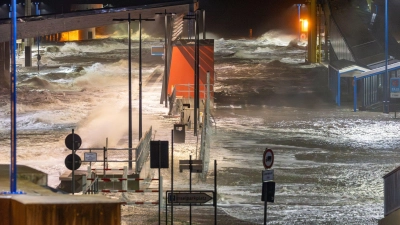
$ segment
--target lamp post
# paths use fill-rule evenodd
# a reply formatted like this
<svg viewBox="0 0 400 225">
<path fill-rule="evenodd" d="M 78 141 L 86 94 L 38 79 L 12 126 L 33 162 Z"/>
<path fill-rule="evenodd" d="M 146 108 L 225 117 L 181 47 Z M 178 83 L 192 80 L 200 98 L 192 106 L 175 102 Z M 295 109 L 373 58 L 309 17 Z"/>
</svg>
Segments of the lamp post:
<svg viewBox="0 0 400 225">
<path fill-rule="evenodd" d="M 128 158 L 129 162 L 129 169 L 132 169 L 132 99 L 131 86 L 132 81 L 131 70 L 131 29 L 130 24 L 131 22 L 130 13 L 128 13 L 128 18 L 126 19 L 113 19 L 113 21 L 128 21 L 128 71 L 128 88 L 129 104 L 128 109 L 129 113 L 128 118 L 129 116 L 128 125 L 128 142 L 129 154 Z"/>
<path fill-rule="evenodd" d="M 168 41 L 167 37 L 168 27 L 168 15 L 173 15 L 176 13 L 167 13 L 166 8 L 164 12 L 165 13 L 156 13 L 154 14 L 160 15 L 164 15 L 165 17 L 165 34 L 164 53 L 164 100 L 165 106 L 167 109 L 168 105 L 168 96 L 167 98 L 168 92 L 168 51 Z"/>
<path fill-rule="evenodd" d="M 11 80 L 10 84 L 11 98 L 11 114 L 10 112 L 11 120 L 11 143 L 10 172 L 10 193 L 16 193 L 17 187 L 17 162 L 16 160 L 17 156 L 16 149 L 17 140 L 16 138 L 17 134 L 16 113 L 17 115 L 16 106 L 17 97 L 16 86 L 16 54 L 17 47 L 16 43 L 17 39 L 16 4 L 16 0 L 12 0 L 11 5 L 11 19 L 12 23 L 11 30 L 11 40 L 10 44 L 11 48 Z"/>
<path fill-rule="evenodd" d="M 195 20 L 195 35 L 194 64 L 194 111 L 193 109 L 194 117 L 194 136 L 197 136 L 197 126 L 198 118 L 199 98 L 199 76 L 200 78 L 199 71 L 199 34 L 198 21 L 198 17 L 197 10 L 194 15 L 190 15 L 183 18 L 184 19 L 191 20 Z"/>
<path fill-rule="evenodd" d="M 385 67 L 384 86 L 384 110 L 383 108 L 384 113 L 389 113 L 389 109 L 388 86 L 388 77 L 389 79 L 388 72 L 388 0 L 385 0 Z"/>
<path fill-rule="evenodd" d="M 142 48 L 141 25 L 142 21 L 155 21 L 155 19 L 143 19 L 141 18 L 141 14 L 139 14 L 139 18 L 137 19 L 131 19 L 134 21 L 139 21 L 139 140 L 141 139 L 142 135 L 142 53 L 141 55 Z"/>
<path fill-rule="evenodd" d="M 300 41 L 301 37 L 301 13 L 300 15 L 301 11 L 301 4 L 297 4 L 298 10 L 298 22 L 299 26 L 298 35 L 298 41 Z"/>
</svg>

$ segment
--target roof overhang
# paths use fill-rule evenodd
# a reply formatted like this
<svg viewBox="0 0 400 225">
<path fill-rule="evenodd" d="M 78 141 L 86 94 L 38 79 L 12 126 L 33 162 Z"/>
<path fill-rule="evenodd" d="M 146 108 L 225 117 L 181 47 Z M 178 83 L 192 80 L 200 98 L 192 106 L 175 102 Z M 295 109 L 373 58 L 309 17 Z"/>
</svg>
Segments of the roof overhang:
<svg viewBox="0 0 400 225">
<path fill-rule="evenodd" d="M 120 23 L 119 21 L 113 21 L 113 19 L 120 18 L 128 18 L 128 13 L 130 13 L 131 18 L 138 18 L 140 13 L 143 18 L 154 18 L 156 13 L 167 11 L 168 12 L 173 12 L 178 15 L 181 14 L 186 14 L 194 9 L 194 10 L 198 10 L 198 2 L 190 1 L 177 1 L 167 3 L 153 4 L 141 6 L 114 8 L 108 8 L 73 12 L 69 13 L 48 15 L 26 17 L 22 18 L 23 22 L 19 21 L 17 25 L 17 39 L 29 38 L 75 30 L 98 27 Z M 7 23 L 0 24 L 0 42 L 5 42 L 10 40 L 11 34 L 11 26 L 9 18 Z"/>
</svg>

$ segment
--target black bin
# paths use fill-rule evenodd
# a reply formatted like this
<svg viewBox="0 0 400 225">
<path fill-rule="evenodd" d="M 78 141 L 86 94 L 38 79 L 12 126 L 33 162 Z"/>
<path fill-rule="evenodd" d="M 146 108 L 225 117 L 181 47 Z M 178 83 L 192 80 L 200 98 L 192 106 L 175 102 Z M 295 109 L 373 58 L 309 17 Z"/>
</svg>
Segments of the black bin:
<svg viewBox="0 0 400 225">
<path fill-rule="evenodd" d="M 183 124 L 174 124 L 174 128 L 173 132 L 174 138 L 174 143 L 185 143 L 185 125 Z"/>
</svg>

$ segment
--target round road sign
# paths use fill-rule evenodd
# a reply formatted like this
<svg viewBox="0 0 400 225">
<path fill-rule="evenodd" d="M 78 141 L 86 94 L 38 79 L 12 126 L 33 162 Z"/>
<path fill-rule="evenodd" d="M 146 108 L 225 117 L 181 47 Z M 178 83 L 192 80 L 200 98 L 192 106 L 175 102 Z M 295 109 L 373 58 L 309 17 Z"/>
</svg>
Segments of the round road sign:
<svg viewBox="0 0 400 225">
<path fill-rule="evenodd" d="M 71 133 L 66 137 L 65 142 L 66 147 L 71 150 L 78 150 L 80 148 L 82 141 L 79 135 L 78 135 L 74 133 L 73 134 Z M 74 141 L 74 145 L 73 143 Z"/>
<path fill-rule="evenodd" d="M 263 155 L 263 164 L 266 170 L 267 169 L 268 169 L 272 167 L 274 160 L 274 155 L 272 150 L 267 148 L 266 148 Z"/>
<path fill-rule="evenodd" d="M 76 156 L 73 156 L 73 154 L 69 154 L 65 159 L 65 166 L 70 170 L 74 170 L 72 169 L 76 170 L 80 168 L 78 167 L 80 167 L 82 162 L 81 163 L 81 159 L 78 155 L 74 154 Z M 74 159 L 74 166 L 73 164 L 73 157 Z"/>
</svg>

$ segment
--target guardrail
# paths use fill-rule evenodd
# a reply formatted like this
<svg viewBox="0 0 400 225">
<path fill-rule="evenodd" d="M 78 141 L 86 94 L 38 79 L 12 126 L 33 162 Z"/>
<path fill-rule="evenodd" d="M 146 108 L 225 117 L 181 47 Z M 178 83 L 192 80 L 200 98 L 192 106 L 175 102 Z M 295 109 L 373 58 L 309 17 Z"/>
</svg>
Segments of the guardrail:
<svg viewBox="0 0 400 225">
<path fill-rule="evenodd" d="M 144 164 L 149 157 L 150 151 L 150 142 L 152 134 L 152 127 L 149 128 L 149 129 L 144 135 L 137 146 L 136 157 L 136 173 L 140 173 Z"/>
<path fill-rule="evenodd" d="M 386 216 L 398 209 L 400 208 L 400 192 L 397 190 L 400 190 L 400 167 L 397 167 L 397 168 L 387 174 L 383 177 L 384 181 L 384 215 Z"/>
<path fill-rule="evenodd" d="M 142 190 L 138 189 L 134 189 L 128 190 L 128 181 L 144 181 L 142 182 L 158 181 L 162 183 L 163 180 L 161 176 L 159 179 L 149 178 L 128 178 L 128 170 L 126 165 L 123 169 L 107 169 L 110 170 L 123 170 L 122 178 L 112 178 L 104 177 L 106 174 L 101 177 L 92 171 L 101 170 L 103 169 L 93 169 L 89 165 L 87 169 L 87 174 L 82 176 L 82 186 L 83 194 L 96 194 L 100 192 L 105 193 L 150 193 L 159 193 L 159 199 L 162 199 L 162 195 L 163 191 L 162 185 L 159 185 L 161 190 L 149 189 L 144 189 Z M 98 185 L 100 182 L 104 182 L 117 183 L 122 182 L 122 189 L 103 189 L 99 190 Z M 126 201 L 123 205 L 147 204 L 159 204 L 159 201 L 153 202 L 155 201 L 150 202 L 142 201 Z M 126 199 L 123 200 L 127 200 L 126 196 L 122 196 Z"/>
</svg>

